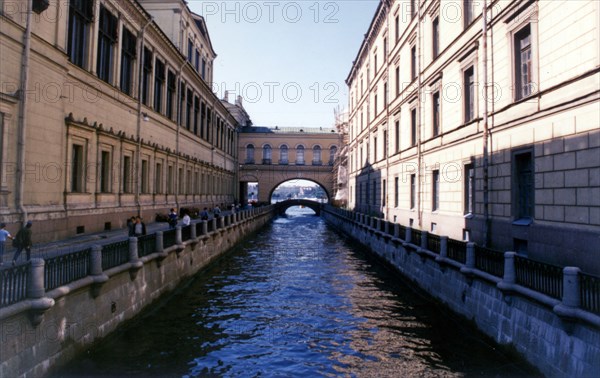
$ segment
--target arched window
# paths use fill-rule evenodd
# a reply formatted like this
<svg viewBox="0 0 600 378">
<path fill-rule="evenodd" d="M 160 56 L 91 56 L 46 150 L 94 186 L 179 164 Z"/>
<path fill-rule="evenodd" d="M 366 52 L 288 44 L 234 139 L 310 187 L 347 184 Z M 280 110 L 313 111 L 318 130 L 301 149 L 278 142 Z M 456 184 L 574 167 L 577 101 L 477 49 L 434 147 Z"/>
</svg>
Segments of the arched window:
<svg viewBox="0 0 600 378">
<path fill-rule="evenodd" d="M 272 154 L 272 150 L 270 145 L 268 144 L 267 144 L 263 146 L 263 164 L 271 164 Z"/>
<path fill-rule="evenodd" d="M 296 164 L 299 165 L 304 165 L 305 161 L 304 160 L 304 146 L 300 145 L 299 145 L 296 150 Z"/>
<path fill-rule="evenodd" d="M 288 164 L 288 149 L 287 145 L 282 145 L 280 148 L 280 157 L 279 164 L 285 165 Z"/>
<path fill-rule="evenodd" d="M 334 163 L 335 158 L 337 153 L 337 148 L 336 146 L 332 146 L 331 148 L 330 146 L 330 154 L 329 161 L 329 165 L 333 165 Z"/>
<path fill-rule="evenodd" d="M 246 164 L 254 164 L 254 146 L 251 144 L 250 144 L 246 146 Z"/>
<path fill-rule="evenodd" d="M 312 164 L 315 165 L 322 165 L 321 152 L 321 147 L 319 146 L 314 146 L 313 149 L 313 160 Z"/>
</svg>

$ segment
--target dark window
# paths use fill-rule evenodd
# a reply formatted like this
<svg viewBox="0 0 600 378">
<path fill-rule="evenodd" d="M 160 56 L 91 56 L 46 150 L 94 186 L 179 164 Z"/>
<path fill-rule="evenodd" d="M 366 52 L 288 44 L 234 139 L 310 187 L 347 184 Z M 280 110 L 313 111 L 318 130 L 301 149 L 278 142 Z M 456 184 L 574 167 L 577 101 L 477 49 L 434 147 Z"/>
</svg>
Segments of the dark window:
<svg viewBox="0 0 600 378">
<path fill-rule="evenodd" d="M 388 53 L 387 46 L 387 36 L 383 41 L 383 57 L 385 63 L 387 60 Z"/>
<path fill-rule="evenodd" d="M 395 177 L 394 182 L 394 207 L 396 207 L 396 209 L 399 205 L 399 178 L 397 177 Z"/>
<path fill-rule="evenodd" d="M 377 116 L 378 112 L 378 96 L 376 93 L 374 96 L 374 113 L 375 117 Z"/>
<path fill-rule="evenodd" d="M 150 106 L 149 101 L 150 95 L 149 90 L 152 71 L 153 54 L 149 49 L 145 47 L 144 50 L 144 54 L 143 58 L 144 60 L 142 80 L 142 91 L 141 95 L 142 101 L 145 105 Z"/>
<path fill-rule="evenodd" d="M 399 96 L 400 94 L 400 67 L 398 66 L 397 65 L 395 74 L 396 86 L 396 96 Z"/>
<path fill-rule="evenodd" d="M 464 183 L 464 214 L 474 214 L 475 184 L 475 172 L 473 164 L 469 164 L 465 165 L 464 172 L 465 172 Z"/>
<path fill-rule="evenodd" d="M 395 32 L 395 40 L 398 41 L 399 39 L 399 17 L 398 14 L 395 18 L 395 24 L 394 22 Z"/>
<path fill-rule="evenodd" d="M 387 181 L 385 180 L 383 180 L 382 185 L 382 206 L 385 207 L 386 205 L 386 195 L 387 197 L 386 189 Z"/>
<path fill-rule="evenodd" d="M 411 110 L 411 146 L 415 146 L 417 143 L 417 112 L 416 108 Z"/>
<path fill-rule="evenodd" d="M 464 27 L 466 28 L 472 23 L 473 19 L 473 1 L 471 0 L 463 0 L 463 7 Z"/>
<path fill-rule="evenodd" d="M 131 96 L 133 92 L 132 80 L 133 76 L 134 64 L 136 57 L 136 38 L 130 31 L 123 27 L 122 37 L 121 58 L 121 68 L 120 87 L 123 92 Z"/>
<path fill-rule="evenodd" d="M 169 119 L 173 119 L 174 114 L 173 108 L 174 104 L 174 100 L 176 89 L 176 77 L 174 73 L 169 70 L 167 76 L 167 80 L 166 103 L 166 115 Z"/>
<path fill-rule="evenodd" d="M 162 164 L 160 163 L 156 163 L 155 172 L 155 185 L 154 189 L 155 193 L 159 194 L 163 193 L 162 176 Z"/>
<path fill-rule="evenodd" d="M 100 180 L 100 192 L 107 193 L 111 191 L 110 189 L 111 165 L 110 152 L 106 151 L 102 151 L 101 154 Z"/>
<path fill-rule="evenodd" d="M 416 5 L 415 0 L 411 0 L 410 3 L 410 11 L 411 19 L 415 17 L 416 15 Z"/>
<path fill-rule="evenodd" d="M 194 95 L 192 90 L 188 89 L 187 92 L 187 97 L 186 102 L 187 100 L 186 115 L 186 127 L 188 130 L 192 130 L 193 126 L 192 122 L 193 102 Z"/>
<path fill-rule="evenodd" d="M 320 146 L 315 146 L 313 149 L 313 165 L 322 165 L 321 148 Z"/>
<path fill-rule="evenodd" d="M 475 95 L 474 82 L 474 69 L 475 68 L 471 67 L 464 71 L 464 96 L 465 100 L 464 105 L 465 113 L 465 123 L 470 121 L 474 119 L 474 99 Z"/>
<path fill-rule="evenodd" d="M 193 42 L 191 38 L 188 38 L 188 51 L 187 58 L 190 63 L 192 63 L 193 59 L 193 55 L 194 47 Z"/>
<path fill-rule="evenodd" d="M 374 71 L 375 75 L 377 73 L 378 65 L 377 55 L 375 52 L 374 57 Z"/>
<path fill-rule="evenodd" d="M 174 194 L 175 192 L 174 170 L 174 167 L 171 165 L 168 166 L 167 181 L 167 194 Z"/>
<path fill-rule="evenodd" d="M 80 67 L 85 68 L 90 27 L 93 20 L 93 1 L 85 0 L 71 0 L 69 7 L 68 52 L 69 60 Z"/>
<path fill-rule="evenodd" d="M 263 146 L 263 153 L 262 160 L 262 164 L 268 165 L 272 163 L 272 149 L 270 145 L 268 144 L 267 144 Z"/>
<path fill-rule="evenodd" d="M 111 14 L 102 4 L 100 7 L 100 14 L 98 34 L 98 45 L 97 68 L 97 74 L 100 79 L 110 83 L 112 77 L 113 57 L 114 53 L 113 46 L 117 40 L 117 18 Z"/>
<path fill-rule="evenodd" d="M 304 147 L 301 145 L 297 147 L 296 152 L 296 164 L 299 165 L 304 165 L 304 160 L 305 162 L 304 155 Z"/>
<path fill-rule="evenodd" d="M 433 58 L 435 59 L 439 54 L 439 19 L 437 16 L 432 22 L 432 50 Z"/>
<path fill-rule="evenodd" d="M 410 177 L 410 209 L 414 209 L 416 205 L 416 174 L 411 174 Z"/>
<path fill-rule="evenodd" d="M 249 164 L 254 164 L 254 147 L 252 144 L 248 144 L 246 148 L 246 163 Z"/>
<path fill-rule="evenodd" d="M 186 87 L 184 83 L 180 81 L 180 95 L 179 106 L 178 123 L 180 126 L 184 126 L 185 118 L 184 118 L 186 102 Z"/>
<path fill-rule="evenodd" d="M 387 106 L 388 102 L 388 86 L 387 82 L 385 83 L 384 84 L 384 89 L 383 87 L 384 92 L 383 95 L 384 95 L 383 99 L 383 103 L 384 109 Z"/>
<path fill-rule="evenodd" d="M 165 81 L 165 65 L 160 60 L 156 59 L 155 64 L 155 73 L 154 96 L 154 109 L 160 113 L 162 109 L 163 90 Z"/>
<path fill-rule="evenodd" d="M 122 178 L 123 182 L 122 189 L 123 193 L 131 193 L 132 191 L 132 174 L 131 157 L 127 156 L 123 156 Z"/>
<path fill-rule="evenodd" d="M 515 56 L 515 88 L 516 100 L 517 100 L 530 96 L 533 90 L 532 85 L 532 59 L 531 36 L 531 30 L 530 25 L 528 25 L 515 34 L 514 40 Z"/>
<path fill-rule="evenodd" d="M 205 126 L 206 112 L 206 106 L 204 102 L 203 101 L 201 105 L 200 122 L 200 136 L 201 138 L 205 138 L 205 132 L 206 124 Z"/>
<path fill-rule="evenodd" d="M 142 160 L 141 163 L 141 193 L 148 193 L 150 192 L 149 187 L 149 168 L 148 161 L 146 160 Z"/>
<path fill-rule="evenodd" d="M 195 68 L 197 72 L 200 72 L 200 53 L 198 49 L 196 49 L 195 52 Z"/>
<path fill-rule="evenodd" d="M 413 46 L 411 49 L 411 80 L 415 80 L 417 75 L 417 61 L 416 46 Z"/>
<path fill-rule="evenodd" d="M 383 133 L 383 157 L 386 158 L 387 156 L 387 143 L 388 145 L 387 136 L 387 130 L 384 130 Z"/>
<path fill-rule="evenodd" d="M 203 57 L 202 61 L 201 74 L 202 79 L 206 80 L 206 61 Z"/>
<path fill-rule="evenodd" d="M 333 146 L 331 147 L 330 148 L 329 165 L 334 165 L 334 161 L 336 157 L 337 151 L 337 147 L 335 146 Z"/>
<path fill-rule="evenodd" d="M 200 106 L 200 102 L 199 97 L 196 96 L 194 99 L 194 106 L 193 127 L 193 132 L 195 135 L 199 135 L 199 120 Z"/>
<path fill-rule="evenodd" d="M 288 149 L 287 145 L 282 145 L 280 148 L 280 157 L 279 164 L 284 164 L 282 165 L 288 164 L 288 158 L 289 154 L 288 153 Z"/>
<path fill-rule="evenodd" d="M 435 170 L 433 171 L 432 172 L 432 211 L 437 211 L 439 208 L 439 201 L 440 185 L 440 181 L 439 170 Z"/>
<path fill-rule="evenodd" d="M 515 163 L 514 167 L 515 171 L 516 193 L 515 197 L 516 207 L 516 218 L 533 218 L 534 202 L 534 191 L 533 170 L 531 153 L 528 152 L 515 155 Z"/>
<path fill-rule="evenodd" d="M 400 150 L 400 122 L 401 121 L 397 120 L 395 122 L 395 148 L 396 152 L 399 152 Z"/>
<path fill-rule="evenodd" d="M 83 192 L 85 180 L 84 179 L 84 170 L 85 166 L 84 159 L 84 148 L 82 145 L 72 144 L 72 159 L 71 182 L 71 192 Z"/>
<path fill-rule="evenodd" d="M 433 105 L 432 114 L 432 134 L 434 137 L 438 135 L 439 135 L 440 129 L 440 91 L 436 92 L 432 95 L 432 107 Z"/>
</svg>

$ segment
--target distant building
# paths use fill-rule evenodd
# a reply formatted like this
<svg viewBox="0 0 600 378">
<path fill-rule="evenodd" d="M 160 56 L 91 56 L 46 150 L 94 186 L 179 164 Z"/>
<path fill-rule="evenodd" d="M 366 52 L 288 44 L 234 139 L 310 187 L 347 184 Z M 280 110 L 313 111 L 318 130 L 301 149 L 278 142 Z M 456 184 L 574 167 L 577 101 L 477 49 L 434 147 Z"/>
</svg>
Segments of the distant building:
<svg viewBox="0 0 600 378">
<path fill-rule="evenodd" d="M 599 25 L 600 1 L 402 1 L 382 0 L 379 5 L 347 78 L 349 90 L 349 204 L 351 208 L 424 230 L 489 245 L 502 250 L 514 250 L 531 258 L 557 264 L 578 266 L 587 271 L 600 273 L 600 149 Z M 485 3 L 488 7 L 485 36 L 482 10 Z"/>
</svg>

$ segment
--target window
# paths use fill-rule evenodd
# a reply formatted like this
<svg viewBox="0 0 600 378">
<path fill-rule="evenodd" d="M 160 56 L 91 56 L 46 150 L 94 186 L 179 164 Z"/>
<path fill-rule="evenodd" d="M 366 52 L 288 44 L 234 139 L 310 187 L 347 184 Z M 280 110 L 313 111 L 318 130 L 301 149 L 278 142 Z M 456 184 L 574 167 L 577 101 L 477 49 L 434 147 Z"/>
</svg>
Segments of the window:
<svg viewBox="0 0 600 378">
<path fill-rule="evenodd" d="M 286 145 L 282 145 L 280 148 L 280 157 L 279 164 L 285 165 L 288 164 L 288 155 L 289 157 L 288 150 L 288 146 Z"/>
<path fill-rule="evenodd" d="M 387 60 L 388 53 L 387 46 L 387 36 L 383 41 L 383 57 L 385 63 Z"/>
<path fill-rule="evenodd" d="M 415 0 L 410 0 L 410 11 L 411 19 L 413 19 L 416 15 L 416 7 Z"/>
<path fill-rule="evenodd" d="M 464 107 L 464 115 L 465 123 L 472 121 L 474 118 L 474 99 L 475 95 L 474 84 L 474 69 L 472 65 L 471 67 L 464 71 L 464 100 L 465 98 Z"/>
<path fill-rule="evenodd" d="M 163 91 L 165 80 L 165 65 L 160 60 L 156 59 L 155 63 L 156 67 L 155 72 L 154 97 L 154 107 L 155 111 L 161 113 L 162 107 Z"/>
<path fill-rule="evenodd" d="M 195 52 L 195 68 L 198 73 L 200 72 L 200 53 L 198 49 L 196 49 Z"/>
<path fill-rule="evenodd" d="M 203 80 L 206 80 L 206 61 L 203 57 L 202 59 L 201 76 Z"/>
<path fill-rule="evenodd" d="M 187 89 L 186 105 L 186 126 L 187 130 L 192 130 L 193 125 L 192 123 L 193 101 L 194 97 L 193 92 L 191 89 Z"/>
<path fill-rule="evenodd" d="M 440 92 L 438 91 L 432 95 L 432 136 L 434 137 L 439 135 L 440 129 Z"/>
<path fill-rule="evenodd" d="M 313 160 L 312 165 L 322 165 L 322 161 L 321 148 L 320 146 L 314 146 L 313 149 Z"/>
<path fill-rule="evenodd" d="M 395 122 L 395 151 L 398 152 L 400 151 L 400 122 L 401 121 L 397 120 Z"/>
<path fill-rule="evenodd" d="M 178 184 L 177 193 L 180 194 L 185 194 L 185 185 L 184 187 L 185 179 L 184 172 L 183 168 L 180 167 L 178 170 Z"/>
<path fill-rule="evenodd" d="M 296 148 L 296 164 L 299 165 L 304 165 L 304 147 L 301 145 Z"/>
<path fill-rule="evenodd" d="M 72 153 L 71 176 L 71 191 L 80 193 L 84 192 L 85 177 L 84 145 L 74 144 L 72 146 Z"/>
<path fill-rule="evenodd" d="M 432 54 L 434 60 L 439 54 L 439 17 L 437 17 L 433 19 L 432 24 Z"/>
<path fill-rule="evenodd" d="M 162 163 L 156 163 L 155 168 L 155 185 L 154 189 L 155 193 L 159 194 L 163 193 L 163 188 L 162 167 Z"/>
<path fill-rule="evenodd" d="M 167 185 L 167 193 L 170 194 L 174 194 L 175 192 L 175 188 L 174 171 L 174 167 L 171 165 L 168 166 Z"/>
<path fill-rule="evenodd" d="M 384 130 L 383 133 L 383 158 L 386 158 L 387 156 L 387 130 Z"/>
<path fill-rule="evenodd" d="M 374 113 L 375 117 L 377 116 L 378 112 L 378 96 L 376 93 L 374 96 Z"/>
<path fill-rule="evenodd" d="M 410 209 L 414 209 L 416 205 L 416 174 L 411 174 L 410 177 Z"/>
<path fill-rule="evenodd" d="M 69 18 L 68 41 L 68 55 L 71 62 L 84 69 L 87 62 L 87 54 L 90 26 L 93 20 L 93 2 L 88 0 L 71 0 L 69 4 Z"/>
<path fill-rule="evenodd" d="M 97 74 L 99 78 L 109 83 L 111 82 L 112 78 L 113 56 L 113 46 L 117 40 L 117 18 L 110 13 L 102 4 L 100 7 L 100 16 L 98 28 L 98 39 Z"/>
<path fill-rule="evenodd" d="M 387 197 L 386 189 L 387 181 L 384 179 L 382 183 L 382 207 L 385 207 L 386 205 L 386 195 Z"/>
<path fill-rule="evenodd" d="M 463 7 L 464 27 L 466 28 L 472 23 L 473 19 L 473 1 L 471 0 L 463 0 Z"/>
<path fill-rule="evenodd" d="M 378 67 L 377 53 L 374 53 L 374 72 L 376 75 Z"/>
<path fill-rule="evenodd" d="M 153 54 L 149 49 L 145 47 L 144 50 L 144 54 L 143 58 L 144 60 L 142 80 L 142 91 L 141 95 L 142 101 L 145 105 L 149 106 L 149 98 L 150 96 L 149 89 L 152 72 L 152 68 Z"/>
<path fill-rule="evenodd" d="M 194 47 L 193 40 L 190 38 L 188 38 L 188 51 L 187 58 L 190 63 L 194 62 L 193 61 L 193 55 Z"/>
<path fill-rule="evenodd" d="M 187 187 L 186 192 L 187 195 L 193 194 L 193 179 L 192 172 L 189 168 L 187 171 L 186 178 Z"/>
<path fill-rule="evenodd" d="M 101 193 L 107 193 L 111 192 L 111 184 L 110 180 L 111 176 L 111 159 L 109 151 L 102 151 L 101 154 L 101 162 L 100 160 L 101 165 L 99 170 L 100 174 L 100 184 L 99 188 Z"/>
<path fill-rule="evenodd" d="M 473 164 L 467 164 L 464 168 L 465 175 L 464 178 L 464 190 L 463 188 L 464 196 L 464 214 L 468 215 L 474 213 L 475 187 L 475 172 Z"/>
<path fill-rule="evenodd" d="M 376 136 L 374 137 L 373 146 L 373 161 L 376 162 L 378 161 L 378 141 Z"/>
<path fill-rule="evenodd" d="M 179 103 L 178 124 L 181 126 L 185 126 L 184 124 L 185 120 L 184 113 L 185 115 L 186 101 L 186 87 L 184 83 L 180 81 L 179 88 L 180 92 L 179 97 L 180 95 Z"/>
<path fill-rule="evenodd" d="M 527 97 L 532 94 L 533 90 L 532 73 L 532 57 L 531 34 L 531 29 L 530 25 L 528 25 L 515 34 L 514 38 L 515 60 L 515 99 L 518 100 Z"/>
<path fill-rule="evenodd" d="M 400 68 L 401 67 L 397 66 L 395 71 L 396 89 L 396 97 L 400 95 Z"/>
<path fill-rule="evenodd" d="M 262 164 L 271 164 L 272 160 L 272 149 L 270 145 L 268 144 L 267 144 L 263 146 L 263 159 Z"/>
<path fill-rule="evenodd" d="M 440 185 L 440 181 L 439 170 L 435 170 L 433 171 L 432 172 L 432 211 L 436 211 L 439 210 L 439 201 Z"/>
<path fill-rule="evenodd" d="M 399 15 L 396 15 L 394 24 L 395 32 L 395 40 L 398 41 L 400 36 L 399 31 Z"/>
<path fill-rule="evenodd" d="M 120 89 L 125 93 L 131 96 L 133 92 L 133 88 L 132 84 L 133 80 L 134 64 L 136 56 L 136 38 L 130 31 L 123 27 L 122 36 L 121 59 L 121 66 Z"/>
<path fill-rule="evenodd" d="M 411 51 L 411 80 L 415 80 L 417 76 L 417 61 L 416 46 L 412 46 Z"/>
<path fill-rule="evenodd" d="M 335 146 L 331 146 L 333 147 L 330 147 L 329 166 L 334 165 L 334 161 L 336 157 L 337 151 L 337 147 Z"/>
<path fill-rule="evenodd" d="M 399 177 L 395 177 L 394 182 L 394 207 L 396 207 L 396 209 L 399 205 Z"/>
<path fill-rule="evenodd" d="M 516 185 L 514 185 L 515 190 L 513 194 L 514 198 L 513 200 L 516 205 L 516 218 L 519 219 L 527 218 L 529 219 L 533 218 L 534 202 L 534 188 L 533 173 L 532 156 L 531 152 L 527 152 L 514 155 L 515 162 L 513 167 L 515 176 L 514 179 Z"/>
<path fill-rule="evenodd" d="M 193 114 L 194 112 L 193 119 L 193 132 L 195 135 L 199 135 L 199 117 L 200 105 L 200 101 L 198 96 L 194 96 L 194 107 Z"/>
<path fill-rule="evenodd" d="M 167 78 L 166 103 L 166 115 L 169 119 L 173 119 L 174 115 L 174 101 L 176 89 L 176 78 L 174 73 L 169 70 L 168 69 Z"/>
<path fill-rule="evenodd" d="M 122 175 L 122 189 L 123 193 L 131 193 L 132 191 L 132 177 L 131 172 L 132 174 L 131 157 L 129 156 L 124 156 L 123 158 Z"/>
<path fill-rule="evenodd" d="M 149 165 L 148 160 L 142 160 L 141 163 L 141 193 L 150 193 L 149 184 Z"/>
<path fill-rule="evenodd" d="M 246 146 L 246 164 L 254 164 L 254 146 L 251 144 L 250 144 Z"/>
<path fill-rule="evenodd" d="M 415 146 L 417 143 L 417 109 L 415 108 L 411 110 L 411 146 Z"/>
<path fill-rule="evenodd" d="M 387 82 L 384 83 L 383 104 L 383 105 L 385 109 L 388 103 L 388 86 Z"/>
</svg>

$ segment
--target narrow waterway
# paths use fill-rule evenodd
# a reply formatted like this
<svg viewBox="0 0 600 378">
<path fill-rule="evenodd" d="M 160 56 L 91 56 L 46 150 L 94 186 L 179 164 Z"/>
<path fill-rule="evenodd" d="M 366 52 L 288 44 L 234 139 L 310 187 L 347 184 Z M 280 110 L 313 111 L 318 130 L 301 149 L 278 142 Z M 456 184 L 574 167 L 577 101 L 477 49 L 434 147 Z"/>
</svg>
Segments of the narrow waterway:
<svg viewBox="0 0 600 378">
<path fill-rule="evenodd" d="M 233 252 L 204 271 L 186 288 L 154 311 L 146 313 L 124 329 L 91 349 L 54 376 L 84 376 L 170 376 L 306 377 L 329 376 L 383 377 L 465 377 L 474 376 L 497 377 L 530 376 L 535 373 L 498 350 L 470 327 L 424 297 L 416 294 L 389 271 L 364 256 L 359 246 L 350 243 L 330 228 L 309 209 L 288 209 L 288 216 L 279 218 Z"/>
</svg>

